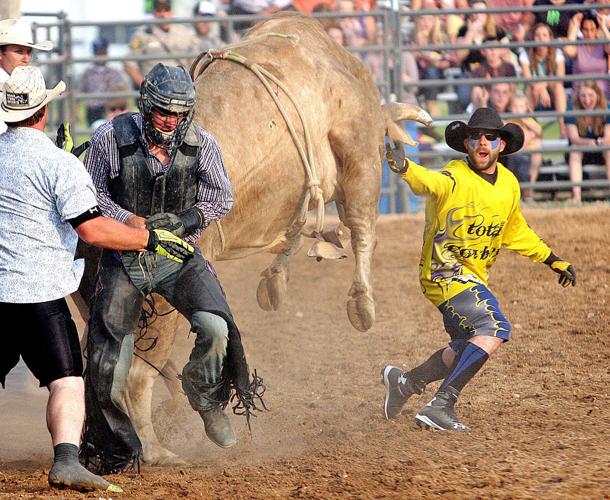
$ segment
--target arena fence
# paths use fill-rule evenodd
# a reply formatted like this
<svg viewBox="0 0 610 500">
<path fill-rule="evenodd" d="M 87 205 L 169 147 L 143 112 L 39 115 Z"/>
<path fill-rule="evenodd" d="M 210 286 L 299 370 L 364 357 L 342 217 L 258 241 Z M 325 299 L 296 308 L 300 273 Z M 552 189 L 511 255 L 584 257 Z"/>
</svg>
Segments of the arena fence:
<svg viewBox="0 0 610 500">
<path fill-rule="evenodd" d="M 396 0 L 391 0 L 388 8 L 368 12 L 312 14 L 319 20 L 372 17 L 378 30 L 377 44 L 346 48 L 366 62 L 371 56 L 377 59 L 378 72 L 375 76 L 382 98 L 386 102 L 403 99 L 405 92 L 412 88 L 437 87 L 443 91 L 437 98 L 446 104 L 441 114 L 433 116 L 436 126 L 444 126 L 453 120 L 468 120 L 468 114 L 455 111 L 455 88 L 457 84 L 470 86 L 505 82 L 521 87 L 528 83 L 561 81 L 565 85 L 586 80 L 610 80 L 610 74 L 571 74 L 560 78 L 551 76 L 527 78 L 520 75 L 510 78 L 458 78 L 455 70 L 446 72 L 443 78 L 425 80 L 421 79 L 403 83 L 402 55 L 407 52 L 430 50 L 446 53 L 461 49 L 471 49 L 472 45 L 454 44 L 413 46 L 406 39 L 413 29 L 414 19 L 424 15 L 444 16 L 447 12 L 436 10 L 411 11 Z M 65 80 L 69 90 L 62 99 L 51 105 L 49 130 L 63 121 L 78 122 L 76 114 L 80 103 L 93 99 L 135 98 L 138 94 L 135 89 L 122 92 L 93 93 L 85 94 L 77 91 L 78 74 L 75 69 L 91 62 L 115 62 L 151 60 L 156 56 L 75 57 L 73 47 L 79 30 L 96 28 L 106 33 L 110 31 L 126 42 L 129 34 L 139 27 L 170 23 L 189 25 L 202 20 L 194 17 L 159 20 L 149 18 L 141 20 L 73 22 L 65 12 L 49 13 L 28 12 L 25 16 L 44 16 L 48 19 L 34 24 L 34 39 L 53 39 L 56 43 L 56 49 L 49 54 L 39 54 L 37 63 L 45 68 L 50 81 Z M 381 211 L 393 213 L 417 209 L 418 202 L 411 195 L 405 183 L 384 168 Z M 610 188 L 609 179 L 586 179 L 576 184 L 567 180 L 565 161 L 560 160 L 559 169 L 555 164 L 554 173 L 549 179 L 531 184 L 523 184 L 524 188 L 545 192 L 569 189 L 574 185 L 605 191 Z M 459 158 L 460 154 L 447 148 L 442 139 L 437 137 L 433 144 L 409 150 L 411 157 L 431 168 L 440 168 L 448 159 Z M 556 158 L 571 151 L 601 152 L 607 150 L 610 146 L 582 147 L 570 146 L 566 140 L 543 140 L 541 148 L 523 151 L 527 153 L 542 153 Z M 556 40 L 542 43 L 533 41 L 503 43 L 487 42 L 484 47 L 510 48 L 547 46 L 560 48 L 569 45 L 594 45 L 610 43 L 605 39 L 589 40 L 580 39 L 576 41 Z M 243 21 L 255 22 L 267 19 L 272 16 L 253 16 L 238 15 L 208 17 L 204 20 L 219 27 L 221 23 L 232 40 L 239 34 L 234 25 Z M 502 114 L 504 119 L 532 116 L 545 124 L 551 124 L 561 117 L 597 114 L 608 115 L 607 109 L 590 113 L 579 111 L 561 112 L 551 111 L 530 113 L 522 115 Z M 522 12 L 546 12 L 549 6 L 536 6 L 528 8 L 488 8 L 485 13 Z M 554 5 L 553 10 L 578 12 L 591 9 L 591 4 Z M 197 53 L 184 52 L 171 55 L 177 59 L 193 59 Z M 451 14 L 459 15 L 479 12 L 474 9 L 454 9 Z M 87 135 L 93 132 L 88 128 L 74 127 L 75 134 Z M 610 8 L 610 4 L 594 4 L 595 9 Z M 543 165 L 541 174 L 546 173 Z"/>
</svg>

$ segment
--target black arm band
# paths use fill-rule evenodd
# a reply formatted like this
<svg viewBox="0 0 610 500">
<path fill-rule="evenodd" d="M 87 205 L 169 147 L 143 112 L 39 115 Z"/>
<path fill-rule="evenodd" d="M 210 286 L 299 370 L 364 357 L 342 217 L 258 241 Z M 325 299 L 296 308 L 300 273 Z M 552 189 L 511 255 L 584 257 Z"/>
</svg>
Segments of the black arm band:
<svg viewBox="0 0 610 500">
<path fill-rule="evenodd" d="M 67 221 L 71 224 L 71 226 L 75 229 L 80 225 L 85 222 L 92 219 L 102 216 L 101 212 L 98 206 L 94 206 L 85 212 L 74 218 Z"/>
<path fill-rule="evenodd" d="M 544 264 L 551 266 L 554 262 L 562 260 L 556 256 L 552 251 L 549 256 L 544 262 Z"/>
<path fill-rule="evenodd" d="M 184 226 L 186 235 L 191 234 L 202 226 L 204 221 L 203 213 L 196 207 L 192 208 L 179 214 L 178 216 Z"/>
</svg>

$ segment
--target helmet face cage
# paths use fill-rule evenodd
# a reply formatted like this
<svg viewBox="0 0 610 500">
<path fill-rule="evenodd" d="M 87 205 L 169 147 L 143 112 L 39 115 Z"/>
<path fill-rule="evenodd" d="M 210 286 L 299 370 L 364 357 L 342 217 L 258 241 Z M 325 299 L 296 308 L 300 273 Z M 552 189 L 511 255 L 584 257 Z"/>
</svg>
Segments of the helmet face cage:
<svg viewBox="0 0 610 500">
<path fill-rule="evenodd" d="M 138 107 L 143 119 L 144 130 L 147 138 L 157 145 L 166 147 L 171 154 L 183 141 L 187 130 L 194 116 L 195 90 L 192 80 L 186 70 L 182 67 L 166 66 L 159 62 L 145 77 L 140 88 L 140 96 L 138 100 Z M 165 114 L 178 113 L 183 113 L 184 117 L 173 131 L 165 132 L 155 128 L 152 122 L 152 111 L 156 109 Z"/>
</svg>

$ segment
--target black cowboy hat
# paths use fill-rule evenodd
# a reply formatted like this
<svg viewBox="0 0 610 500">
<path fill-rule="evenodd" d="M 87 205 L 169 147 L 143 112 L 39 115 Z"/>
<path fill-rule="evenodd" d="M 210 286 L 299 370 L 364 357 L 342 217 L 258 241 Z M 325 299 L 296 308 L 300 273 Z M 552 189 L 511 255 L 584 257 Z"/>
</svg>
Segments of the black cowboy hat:
<svg viewBox="0 0 610 500">
<path fill-rule="evenodd" d="M 455 121 L 449 124 L 445 131 L 445 139 L 448 146 L 455 150 L 463 153 L 467 153 L 464 144 L 464 140 L 470 135 L 473 130 L 481 129 L 497 131 L 506 144 L 505 148 L 502 154 L 507 155 L 518 151 L 522 148 L 524 141 L 524 135 L 522 129 L 518 125 L 510 123 L 504 124 L 496 110 L 489 108 L 478 108 L 472 115 L 467 124 L 460 121 Z"/>
</svg>

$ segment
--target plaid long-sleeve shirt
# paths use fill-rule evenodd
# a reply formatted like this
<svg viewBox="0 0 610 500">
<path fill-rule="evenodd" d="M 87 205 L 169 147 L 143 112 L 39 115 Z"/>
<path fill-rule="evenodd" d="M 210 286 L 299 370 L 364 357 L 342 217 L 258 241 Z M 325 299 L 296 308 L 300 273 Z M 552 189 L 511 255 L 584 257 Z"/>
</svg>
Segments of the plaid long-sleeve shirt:
<svg viewBox="0 0 610 500">
<path fill-rule="evenodd" d="M 222 219 L 231 208 L 233 203 L 232 188 L 223 161 L 220 146 L 211 134 L 198 128 L 200 148 L 197 160 L 197 177 L 198 183 L 196 207 L 203 213 L 204 221 L 202 227 L 184 239 L 190 242 L 194 242 L 205 228 L 213 221 Z M 124 223 L 133 214 L 121 207 L 112 200 L 109 190 L 109 180 L 119 176 L 120 170 L 120 164 L 119 153 L 112 122 L 100 126 L 92 137 L 90 147 L 84 160 L 85 167 L 91 176 L 97 191 L 98 204 L 103 214 Z M 145 154 L 149 163 L 153 168 L 155 173 L 163 173 L 169 168 L 169 164 L 165 166 L 153 155 L 146 149 Z M 143 131 L 141 114 L 137 113 L 132 115 L 135 122 L 142 132 L 142 144 L 147 144 Z"/>
</svg>

